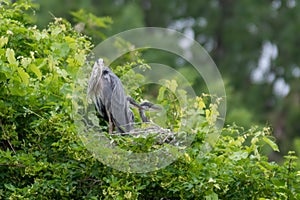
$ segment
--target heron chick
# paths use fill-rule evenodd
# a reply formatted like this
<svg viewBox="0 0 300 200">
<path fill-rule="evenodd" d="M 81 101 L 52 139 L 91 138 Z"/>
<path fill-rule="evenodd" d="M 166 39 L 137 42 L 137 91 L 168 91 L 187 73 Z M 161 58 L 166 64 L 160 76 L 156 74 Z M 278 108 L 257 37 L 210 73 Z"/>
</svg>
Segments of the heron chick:
<svg viewBox="0 0 300 200">
<path fill-rule="evenodd" d="M 145 113 L 145 111 L 161 111 L 162 109 L 161 107 L 150 102 L 144 102 L 140 104 L 137 103 L 133 98 L 128 96 L 127 99 L 131 105 L 132 105 L 137 108 L 138 108 L 140 117 L 141 117 L 142 122 L 150 122 Z"/>
<path fill-rule="evenodd" d="M 118 131 L 123 133 L 131 131 L 133 128 L 134 116 L 132 111 L 130 110 L 127 98 L 122 84 L 118 76 L 115 75 L 108 67 L 104 66 L 103 59 L 99 58 L 95 63 L 93 67 L 92 72 L 88 84 L 88 96 L 90 96 L 93 101 L 100 116 L 109 123 L 109 133 L 111 134 L 116 126 Z"/>
<path fill-rule="evenodd" d="M 150 121 L 147 117 L 145 113 L 145 111 L 161 111 L 162 109 L 161 107 L 150 102 L 144 102 L 140 104 L 140 107 L 143 109 L 139 109 L 139 114 L 143 122 L 150 122 Z"/>
</svg>

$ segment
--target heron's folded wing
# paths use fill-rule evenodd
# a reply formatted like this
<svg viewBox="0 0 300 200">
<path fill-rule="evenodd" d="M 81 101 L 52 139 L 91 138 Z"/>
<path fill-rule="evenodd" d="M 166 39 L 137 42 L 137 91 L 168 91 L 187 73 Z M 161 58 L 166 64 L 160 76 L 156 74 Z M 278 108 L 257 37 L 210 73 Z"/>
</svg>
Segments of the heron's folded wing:
<svg viewBox="0 0 300 200">
<path fill-rule="evenodd" d="M 116 81 L 114 84 L 114 86 L 111 98 L 111 108 L 112 116 L 116 126 L 119 128 L 124 129 L 129 132 L 131 128 L 131 124 L 130 126 L 132 116 L 130 116 L 130 112 L 126 94 L 125 93 L 124 89 L 120 80 L 116 80 Z"/>
<path fill-rule="evenodd" d="M 107 112 L 106 112 L 104 104 L 101 99 L 99 95 L 98 98 L 97 96 L 95 102 L 94 102 L 96 107 L 99 114 L 104 120 L 108 121 L 108 119 Z"/>
</svg>

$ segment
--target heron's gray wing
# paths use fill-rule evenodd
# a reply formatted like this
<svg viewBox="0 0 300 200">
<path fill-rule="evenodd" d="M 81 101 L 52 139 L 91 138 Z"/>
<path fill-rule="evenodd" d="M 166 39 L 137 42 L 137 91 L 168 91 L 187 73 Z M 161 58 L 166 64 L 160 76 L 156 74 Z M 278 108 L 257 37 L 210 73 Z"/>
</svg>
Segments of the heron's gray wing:
<svg viewBox="0 0 300 200">
<path fill-rule="evenodd" d="M 94 101 L 96 108 L 99 114 L 104 120 L 108 121 L 108 117 L 107 113 L 105 109 L 104 102 L 103 104 L 102 100 L 99 95 L 96 97 L 96 101 Z"/>
<path fill-rule="evenodd" d="M 132 124 L 132 118 L 127 99 L 123 86 L 121 82 L 117 76 L 113 78 L 110 79 L 113 80 L 113 89 L 111 99 L 111 106 L 110 108 L 115 125 L 121 130 L 130 131 L 132 127 L 131 122 Z"/>
</svg>

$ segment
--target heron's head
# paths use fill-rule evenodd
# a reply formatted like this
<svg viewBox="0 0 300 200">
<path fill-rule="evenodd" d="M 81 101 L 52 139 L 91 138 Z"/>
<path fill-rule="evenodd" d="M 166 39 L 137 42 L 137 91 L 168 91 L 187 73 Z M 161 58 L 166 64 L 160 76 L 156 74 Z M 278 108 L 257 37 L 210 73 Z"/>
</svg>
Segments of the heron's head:
<svg viewBox="0 0 300 200">
<path fill-rule="evenodd" d="M 99 75 L 101 76 L 102 69 L 104 68 L 104 62 L 102 58 L 99 59 L 94 63 L 93 68 L 92 75 Z"/>
<path fill-rule="evenodd" d="M 88 95 L 92 96 L 97 95 L 101 88 L 101 79 L 102 71 L 104 67 L 104 62 L 102 58 L 100 58 L 94 63 L 91 75 L 89 80 L 88 87 Z"/>
</svg>

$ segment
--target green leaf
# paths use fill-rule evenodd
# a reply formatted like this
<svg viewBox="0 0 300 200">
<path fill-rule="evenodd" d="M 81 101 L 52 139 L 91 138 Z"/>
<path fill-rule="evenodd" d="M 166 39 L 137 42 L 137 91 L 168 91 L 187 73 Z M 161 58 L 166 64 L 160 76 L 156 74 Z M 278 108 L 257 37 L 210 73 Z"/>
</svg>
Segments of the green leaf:
<svg viewBox="0 0 300 200">
<path fill-rule="evenodd" d="M 11 191 L 15 191 L 16 190 L 15 186 L 14 186 L 11 184 L 4 184 L 4 187 L 9 190 Z"/>
<path fill-rule="evenodd" d="M 177 80 L 170 80 L 172 81 L 167 81 L 166 83 L 169 89 L 174 93 L 175 93 L 178 86 L 177 82 L 175 81 Z"/>
<path fill-rule="evenodd" d="M 205 197 L 206 200 L 218 200 L 218 195 L 216 193 L 212 192 L 212 193 L 206 196 Z"/>
<path fill-rule="evenodd" d="M 65 36 L 64 38 L 68 44 L 71 49 L 77 50 L 77 44 L 75 38 L 73 38 L 69 36 Z"/>
<path fill-rule="evenodd" d="M 272 140 L 265 136 L 264 135 L 263 139 L 273 150 L 279 152 L 280 151 L 276 143 L 272 141 Z"/>
<path fill-rule="evenodd" d="M 28 85 L 29 84 L 29 80 L 30 76 L 29 77 L 28 73 L 25 72 L 24 69 L 19 67 L 17 71 L 18 71 L 18 73 L 25 85 Z"/>
<path fill-rule="evenodd" d="M 18 63 L 15 58 L 15 53 L 13 49 L 8 48 L 6 51 L 6 57 L 9 63 L 14 65 L 18 65 Z"/>
<path fill-rule="evenodd" d="M 51 49 L 53 52 L 61 57 L 63 57 L 67 56 L 68 52 L 69 54 L 70 49 L 68 43 L 53 43 L 51 47 Z"/>
<path fill-rule="evenodd" d="M 40 41 L 40 40 L 48 37 L 47 33 L 45 31 L 39 32 L 40 31 L 35 31 L 34 33 L 34 37 L 38 40 L 36 41 Z"/>
<path fill-rule="evenodd" d="M 235 161 L 241 160 L 242 159 L 246 159 L 248 157 L 248 153 L 244 151 L 240 151 L 236 152 L 233 152 L 233 154 L 229 156 L 229 158 Z"/>
<path fill-rule="evenodd" d="M 32 59 L 30 58 L 22 58 L 21 63 L 21 65 L 25 68 L 31 63 Z"/>
<path fill-rule="evenodd" d="M 81 65 L 83 65 L 85 61 L 86 57 L 86 55 L 82 52 L 78 53 L 76 53 L 75 56 L 75 60 Z"/>
<path fill-rule="evenodd" d="M 0 39 L 0 48 L 1 48 L 8 43 L 8 38 L 6 37 L 1 36 Z"/>
<path fill-rule="evenodd" d="M 32 65 L 29 66 L 29 69 L 36 75 L 39 80 L 41 80 L 42 76 L 42 74 L 38 67 L 37 66 L 32 64 Z"/>
<path fill-rule="evenodd" d="M 164 99 L 164 95 L 166 88 L 164 87 L 160 87 L 159 92 L 157 99 L 158 101 L 162 101 Z"/>
<path fill-rule="evenodd" d="M 206 106 L 203 100 L 203 98 L 199 97 L 197 97 L 196 100 L 197 104 L 196 102 L 196 107 L 197 107 L 201 110 L 205 108 Z"/>
</svg>

